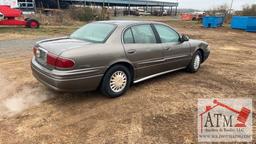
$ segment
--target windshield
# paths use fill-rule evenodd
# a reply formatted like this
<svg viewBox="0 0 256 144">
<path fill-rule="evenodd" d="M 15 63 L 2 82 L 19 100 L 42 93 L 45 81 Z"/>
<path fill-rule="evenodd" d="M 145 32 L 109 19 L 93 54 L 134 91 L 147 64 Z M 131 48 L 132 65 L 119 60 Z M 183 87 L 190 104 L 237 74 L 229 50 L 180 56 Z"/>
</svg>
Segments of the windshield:
<svg viewBox="0 0 256 144">
<path fill-rule="evenodd" d="M 77 39 L 85 40 L 88 41 L 98 43 L 103 43 L 108 37 L 115 28 L 116 26 L 112 24 L 100 23 L 90 23 L 92 24 L 88 24 L 75 31 L 73 34 L 71 34 L 70 38 Z"/>
</svg>

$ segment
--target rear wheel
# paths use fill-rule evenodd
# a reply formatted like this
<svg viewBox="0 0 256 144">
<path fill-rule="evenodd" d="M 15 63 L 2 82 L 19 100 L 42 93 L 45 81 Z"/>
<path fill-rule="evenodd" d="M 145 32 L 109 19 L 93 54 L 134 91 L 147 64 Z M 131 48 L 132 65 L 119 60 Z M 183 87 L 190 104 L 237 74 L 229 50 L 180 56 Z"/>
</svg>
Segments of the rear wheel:
<svg viewBox="0 0 256 144">
<path fill-rule="evenodd" d="M 118 97 L 125 93 L 130 86 L 131 82 L 131 74 L 128 68 L 122 65 L 115 65 L 106 72 L 103 78 L 100 88 L 101 92 L 105 95 L 113 98 L 116 97 Z"/>
<path fill-rule="evenodd" d="M 192 60 L 188 66 L 187 69 L 189 72 L 194 73 L 198 71 L 200 67 L 202 60 L 202 55 L 200 51 L 197 51 L 193 56 Z"/>
<path fill-rule="evenodd" d="M 33 19 L 28 19 L 27 22 L 26 26 L 30 28 L 39 28 L 40 25 L 38 21 Z"/>
</svg>

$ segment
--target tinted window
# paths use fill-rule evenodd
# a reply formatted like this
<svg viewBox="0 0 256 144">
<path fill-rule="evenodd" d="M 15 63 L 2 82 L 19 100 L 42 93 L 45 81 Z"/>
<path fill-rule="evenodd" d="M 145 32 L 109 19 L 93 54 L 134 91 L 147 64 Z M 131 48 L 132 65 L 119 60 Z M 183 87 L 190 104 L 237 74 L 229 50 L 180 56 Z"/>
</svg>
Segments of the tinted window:
<svg viewBox="0 0 256 144">
<path fill-rule="evenodd" d="M 179 36 L 177 32 L 170 28 L 166 26 L 162 25 L 155 25 L 155 27 L 157 31 L 158 32 L 162 43 L 177 42 L 178 42 L 180 37 Z"/>
<path fill-rule="evenodd" d="M 28 3 L 27 6 L 28 7 L 33 7 L 33 4 L 32 3 Z"/>
<path fill-rule="evenodd" d="M 134 26 L 130 29 L 132 29 L 132 32 L 134 37 L 135 43 L 156 43 L 156 39 L 153 31 L 150 25 L 137 25 L 139 26 Z"/>
<path fill-rule="evenodd" d="M 71 38 L 84 40 L 99 43 L 104 42 L 105 40 L 115 28 L 115 25 L 102 23 L 90 23 L 92 24 L 88 24 L 82 27 L 76 31 L 70 36 Z"/>
<path fill-rule="evenodd" d="M 124 36 L 124 43 L 134 43 L 133 35 L 131 29 L 130 28 L 126 30 Z"/>
<path fill-rule="evenodd" d="M 26 4 L 24 3 L 20 3 L 20 5 L 19 3 L 20 7 L 24 8 L 25 6 L 26 8 Z"/>
</svg>

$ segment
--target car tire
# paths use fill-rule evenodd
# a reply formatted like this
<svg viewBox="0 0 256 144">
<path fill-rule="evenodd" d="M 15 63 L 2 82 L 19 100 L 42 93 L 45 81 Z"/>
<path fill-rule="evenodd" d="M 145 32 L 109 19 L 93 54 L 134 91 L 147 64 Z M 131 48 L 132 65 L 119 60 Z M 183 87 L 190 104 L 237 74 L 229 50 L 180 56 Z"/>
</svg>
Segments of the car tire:
<svg viewBox="0 0 256 144">
<path fill-rule="evenodd" d="M 32 19 L 28 19 L 27 22 L 26 26 L 29 28 L 39 28 L 40 24 L 37 20 Z"/>
<path fill-rule="evenodd" d="M 128 68 L 122 65 L 116 65 L 112 67 L 105 73 L 105 74 L 102 80 L 100 88 L 101 92 L 105 95 L 112 98 L 118 97 L 124 94 L 129 88 L 131 84 L 131 73 Z"/>
<path fill-rule="evenodd" d="M 202 60 L 202 55 L 200 51 L 196 51 L 195 54 L 194 54 L 192 59 L 190 63 L 187 68 L 187 71 L 193 73 L 197 72 L 200 68 Z"/>
</svg>

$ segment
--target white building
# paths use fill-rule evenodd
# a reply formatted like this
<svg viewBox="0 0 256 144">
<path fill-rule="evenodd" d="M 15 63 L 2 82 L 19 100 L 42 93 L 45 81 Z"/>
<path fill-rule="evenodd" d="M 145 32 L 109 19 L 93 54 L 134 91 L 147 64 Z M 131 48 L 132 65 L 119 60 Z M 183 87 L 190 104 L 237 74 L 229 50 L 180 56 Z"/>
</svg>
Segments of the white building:
<svg viewBox="0 0 256 144">
<path fill-rule="evenodd" d="M 12 7 L 10 8 L 17 8 L 23 11 L 24 14 L 29 14 L 34 12 L 35 10 L 35 1 L 33 0 L 0 0 L 0 5 L 8 5 Z"/>
<path fill-rule="evenodd" d="M 9 5 L 13 8 L 18 8 L 19 7 L 18 0 L 0 0 L 0 5 Z"/>
</svg>

